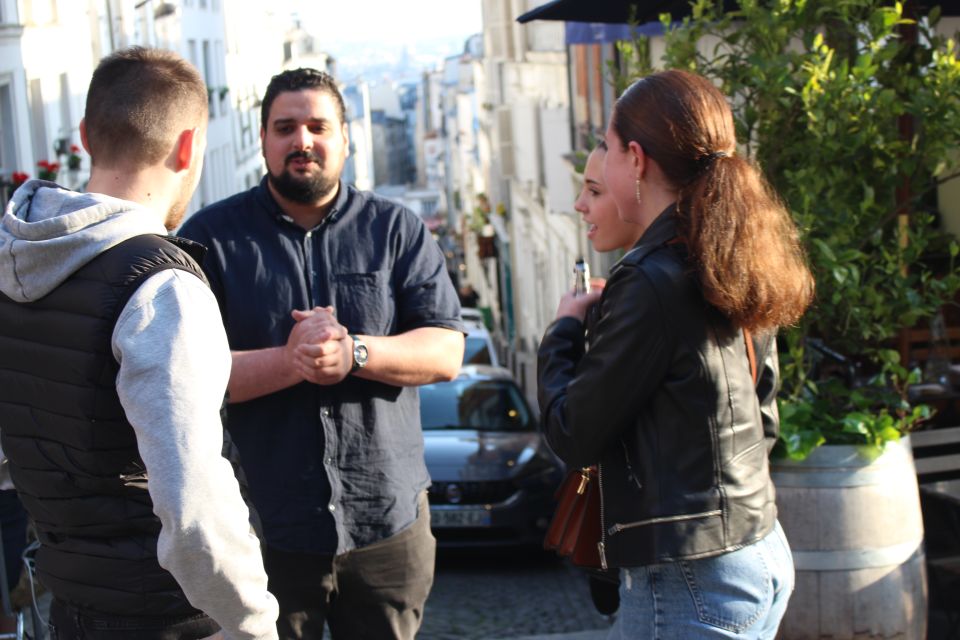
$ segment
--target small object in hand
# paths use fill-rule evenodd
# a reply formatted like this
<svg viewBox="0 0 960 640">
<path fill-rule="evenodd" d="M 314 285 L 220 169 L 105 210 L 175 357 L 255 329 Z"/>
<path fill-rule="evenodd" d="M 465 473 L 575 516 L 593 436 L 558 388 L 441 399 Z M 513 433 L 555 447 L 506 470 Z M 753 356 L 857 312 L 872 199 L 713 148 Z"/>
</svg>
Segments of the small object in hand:
<svg viewBox="0 0 960 640">
<path fill-rule="evenodd" d="M 590 271 L 588 263 L 581 257 L 575 262 L 574 271 L 575 278 L 574 287 L 575 295 L 581 295 L 590 292 Z"/>
</svg>

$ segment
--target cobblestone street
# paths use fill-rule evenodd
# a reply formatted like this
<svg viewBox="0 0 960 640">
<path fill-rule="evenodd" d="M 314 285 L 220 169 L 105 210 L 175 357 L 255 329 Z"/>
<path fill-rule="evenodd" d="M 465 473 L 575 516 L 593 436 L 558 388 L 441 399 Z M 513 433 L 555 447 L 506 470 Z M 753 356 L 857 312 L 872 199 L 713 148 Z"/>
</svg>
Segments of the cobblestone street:
<svg viewBox="0 0 960 640">
<path fill-rule="evenodd" d="M 589 594 L 586 576 L 577 568 L 536 551 L 516 552 L 476 550 L 439 553 L 434 586 L 426 606 L 425 619 L 417 640 L 498 640 L 543 634 L 603 629 L 609 626 L 608 620 L 594 610 Z"/>
</svg>

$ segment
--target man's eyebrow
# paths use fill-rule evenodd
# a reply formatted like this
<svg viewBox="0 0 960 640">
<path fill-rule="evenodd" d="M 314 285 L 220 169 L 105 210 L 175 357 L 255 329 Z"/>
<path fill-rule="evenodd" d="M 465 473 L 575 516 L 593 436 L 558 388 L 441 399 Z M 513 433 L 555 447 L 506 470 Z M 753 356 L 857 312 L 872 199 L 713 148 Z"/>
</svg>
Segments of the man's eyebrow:
<svg viewBox="0 0 960 640">
<path fill-rule="evenodd" d="M 600 182 L 600 181 L 588 178 L 584 181 L 587 183 L 592 184 L 599 186 L 602 186 Z"/>
<path fill-rule="evenodd" d="M 290 118 L 278 118 L 272 122 L 272 126 L 291 124 L 298 122 L 298 119 L 292 117 Z M 332 121 L 328 118 L 320 117 L 311 117 L 306 119 L 306 123 L 328 123 Z"/>
</svg>

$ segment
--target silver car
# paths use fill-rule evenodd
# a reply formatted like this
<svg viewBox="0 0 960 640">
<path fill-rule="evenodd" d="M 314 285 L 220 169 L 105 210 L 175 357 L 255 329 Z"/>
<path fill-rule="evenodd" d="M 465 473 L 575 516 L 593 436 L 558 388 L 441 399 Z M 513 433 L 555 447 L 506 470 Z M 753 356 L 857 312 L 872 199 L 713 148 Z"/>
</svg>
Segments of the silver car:
<svg viewBox="0 0 960 640">
<path fill-rule="evenodd" d="M 424 432 L 426 463 L 432 479 L 429 495 L 433 530 L 440 546 L 540 545 L 554 507 L 554 493 L 563 477 L 563 465 L 548 448 L 538 430 L 537 419 L 508 370 L 493 366 L 467 365 L 456 380 L 420 387 L 421 418 Z"/>
</svg>

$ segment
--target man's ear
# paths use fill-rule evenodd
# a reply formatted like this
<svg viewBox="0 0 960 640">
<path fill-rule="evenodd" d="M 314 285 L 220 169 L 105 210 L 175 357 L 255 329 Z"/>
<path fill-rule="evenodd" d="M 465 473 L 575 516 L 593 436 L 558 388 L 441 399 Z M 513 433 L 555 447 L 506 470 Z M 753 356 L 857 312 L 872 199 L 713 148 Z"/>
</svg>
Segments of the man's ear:
<svg viewBox="0 0 960 640">
<path fill-rule="evenodd" d="M 201 133 L 198 127 L 182 131 L 177 140 L 177 146 L 175 154 L 176 170 L 179 171 L 189 169 L 197 160 L 197 156 L 204 151 L 200 148 Z"/>
<path fill-rule="evenodd" d="M 92 156 L 88 142 L 85 118 L 80 120 L 79 127 L 79 132 L 82 146 L 87 153 L 87 154 Z"/>
<path fill-rule="evenodd" d="M 350 153 L 350 149 L 349 128 L 348 123 L 342 123 L 342 133 L 344 140 L 344 156 L 349 157 Z"/>
</svg>

